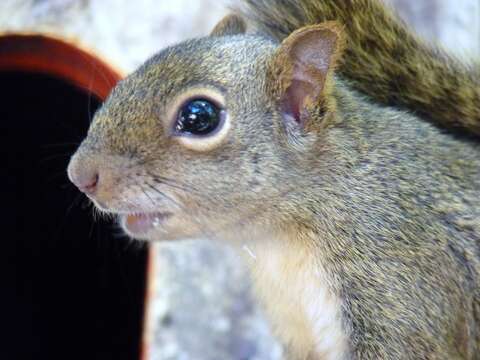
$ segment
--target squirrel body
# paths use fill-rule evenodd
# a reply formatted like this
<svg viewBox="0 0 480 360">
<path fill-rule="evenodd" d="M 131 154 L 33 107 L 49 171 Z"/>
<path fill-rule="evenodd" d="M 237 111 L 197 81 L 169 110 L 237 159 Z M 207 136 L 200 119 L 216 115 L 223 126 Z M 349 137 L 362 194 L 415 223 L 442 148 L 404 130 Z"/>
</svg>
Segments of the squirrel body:
<svg viewBox="0 0 480 360">
<path fill-rule="evenodd" d="M 386 85 L 395 81 L 385 69 L 390 63 L 372 63 L 377 72 L 362 68 L 352 51 L 362 51 L 346 24 L 320 21 L 344 18 L 349 10 L 364 29 L 372 18 L 357 14 L 359 7 L 382 16 L 395 31 L 402 29 L 377 1 L 303 1 L 246 0 L 258 20 L 282 42 L 257 34 L 245 34 L 245 23 L 235 15 L 226 18 L 216 26 L 209 37 L 191 40 L 163 50 L 118 84 L 102 108 L 96 113 L 88 135 L 69 164 L 69 177 L 104 212 L 117 215 L 126 232 L 136 238 L 156 241 L 205 236 L 246 248 L 255 288 L 290 359 L 477 359 L 480 355 L 480 247 L 480 147 L 475 106 L 477 78 L 465 69 L 445 65 L 445 56 L 425 78 L 434 79 L 439 68 L 444 70 L 443 80 L 455 72 L 464 75 L 466 89 L 457 104 L 445 98 L 444 113 L 435 110 L 435 102 L 425 101 L 436 95 L 442 99 L 449 91 L 426 94 L 423 78 L 418 80 L 418 89 L 409 79 L 410 90 Z M 383 46 L 378 27 L 372 26 L 372 49 Z M 437 61 L 433 51 L 419 58 L 419 65 Z M 394 59 L 386 49 L 378 62 Z M 416 50 L 416 39 L 412 36 L 410 46 Z M 308 10 L 311 22 L 302 23 Z M 452 90 L 448 79 L 442 88 Z M 422 102 L 418 115 L 411 114 Z M 355 65 L 354 73 L 345 69 Z"/>
<path fill-rule="evenodd" d="M 276 334 L 282 341 L 286 354 L 286 358 L 305 359 L 310 358 L 333 359 L 342 359 L 347 357 L 349 347 L 347 330 L 342 322 L 341 309 L 341 299 L 331 290 L 329 277 L 308 247 L 298 246 L 295 234 L 278 234 L 273 239 L 271 234 L 264 234 L 261 238 L 247 241 L 246 249 L 247 253 L 246 260 L 250 268 L 256 295 L 264 306 Z"/>
<path fill-rule="evenodd" d="M 275 248 L 264 235 L 257 236 L 249 248 L 255 259 L 250 261 L 257 290 L 262 299 L 278 333 L 293 355 L 287 358 L 338 359 L 344 358 L 367 359 L 413 359 L 424 358 L 447 359 L 475 359 L 478 355 L 478 276 L 480 269 L 477 243 L 480 231 L 479 212 L 474 201 L 480 194 L 478 144 L 459 142 L 426 122 L 403 112 L 365 104 L 362 97 L 348 91 L 336 93 L 339 110 L 346 113 L 346 121 L 336 124 L 321 142 L 329 154 L 324 157 L 335 162 L 326 166 L 336 171 L 327 176 L 317 166 L 307 166 L 302 173 L 309 181 L 297 181 L 295 185 L 307 190 L 301 195 L 294 191 L 287 203 L 296 204 L 297 222 L 285 232 L 290 234 L 291 247 L 283 248 L 283 262 L 274 270 L 267 259 L 275 256 Z M 289 301 L 288 295 L 297 298 L 296 305 L 314 298 L 320 308 L 333 318 L 324 334 L 314 333 L 315 327 L 325 324 L 320 314 L 308 314 L 307 305 L 303 306 L 304 317 L 299 316 L 303 311 L 280 304 L 282 300 Z M 304 321 L 303 332 L 287 318 L 292 314 Z M 270 276 L 275 273 L 281 293 L 275 293 Z M 366 338 L 351 346 L 360 328 Z M 395 169 L 383 167 L 386 158 L 396 163 Z M 332 341 L 330 351 L 320 342 L 326 339 Z M 430 157 L 433 151 L 441 161 L 434 163 Z M 419 174 L 419 168 L 430 170 L 423 175 Z M 310 341 L 309 346 L 294 337 Z M 299 287 L 306 291 L 303 301 Z M 313 283 L 328 287 L 311 287 Z M 339 310 L 344 317 L 336 319 Z M 240 237 L 248 239 L 248 232 Z M 310 199 L 306 204 L 299 199 Z M 282 299 L 281 290 L 287 292 Z M 318 198 L 325 191 L 325 198 Z"/>
</svg>

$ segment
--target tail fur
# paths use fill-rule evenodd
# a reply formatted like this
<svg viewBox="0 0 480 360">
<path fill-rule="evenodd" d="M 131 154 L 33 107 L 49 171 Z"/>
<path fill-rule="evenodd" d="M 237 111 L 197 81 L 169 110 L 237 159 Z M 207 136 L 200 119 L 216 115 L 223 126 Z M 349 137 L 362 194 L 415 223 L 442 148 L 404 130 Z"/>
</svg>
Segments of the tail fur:
<svg viewBox="0 0 480 360">
<path fill-rule="evenodd" d="M 339 68 L 340 73 L 350 81 L 354 87 L 380 103 L 406 108 L 441 126 L 480 136 L 480 62 L 467 66 L 439 48 L 426 44 L 409 31 L 405 25 L 395 17 L 392 11 L 377 0 L 243 0 L 244 6 L 240 9 L 253 23 L 255 27 L 279 40 L 283 39 L 295 30 L 304 26 L 331 20 L 340 21 L 344 26 L 347 39 L 347 47 L 342 63 Z"/>
</svg>

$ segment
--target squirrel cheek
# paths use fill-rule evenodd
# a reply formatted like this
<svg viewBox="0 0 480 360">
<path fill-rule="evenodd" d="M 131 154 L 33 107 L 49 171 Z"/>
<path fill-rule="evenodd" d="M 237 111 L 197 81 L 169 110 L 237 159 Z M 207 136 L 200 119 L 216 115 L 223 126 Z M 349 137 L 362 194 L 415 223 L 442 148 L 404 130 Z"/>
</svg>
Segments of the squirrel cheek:
<svg viewBox="0 0 480 360">
<path fill-rule="evenodd" d="M 177 141 L 183 146 L 188 149 L 199 152 L 207 152 L 212 150 L 222 145 L 226 140 L 231 127 L 230 116 L 225 112 L 224 118 L 218 130 L 213 134 L 206 136 L 191 136 L 185 135 L 179 136 L 175 136 L 176 141 Z"/>
</svg>

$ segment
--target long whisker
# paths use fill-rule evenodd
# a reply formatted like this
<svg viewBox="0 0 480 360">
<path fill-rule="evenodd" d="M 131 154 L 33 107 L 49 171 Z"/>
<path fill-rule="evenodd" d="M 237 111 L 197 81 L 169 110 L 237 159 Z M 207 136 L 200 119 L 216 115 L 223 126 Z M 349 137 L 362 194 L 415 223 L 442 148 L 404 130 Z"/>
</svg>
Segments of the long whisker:
<svg viewBox="0 0 480 360">
<path fill-rule="evenodd" d="M 154 174 L 148 173 L 148 174 L 152 179 L 154 182 L 164 184 L 177 189 L 187 192 L 199 192 L 197 188 L 191 185 L 189 185 L 182 183 L 177 180 L 170 179 L 165 177 Z"/>
<path fill-rule="evenodd" d="M 80 54 L 83 58 L 85 60 L 91 65 L 92 71 L 92 78 L 95 72 L 97 72 L 101 75 L 102 79 L 111 87 L 113 87 L 115 85 L 115 81 L 112 79 L 108 78 L 107 73 L 101 70 L 103 69 L 98 68 L 94 61 L 90 59 L 86 56 L 84 54 L 80 53 Z"/>
<path fill-rule="evenodd" d="M 199 229 L 206 238 L 213 237 L 216 232 L 211 230 L 207 230 L 208 224 L 198 219 L 198 217 L 192 215 L 190 211 L 187 211 L 184 206 L 175 201 L 175 202 L 180 209 L 185 210 L 192 216 L 191 219 L 198 225 Z M 241 218 L 234 222 L 232 225 L 237 225 L 245 221 L 250 220 L 264 210 L 264 206 L 259 206 L 253 215 L 251 214 Z M 155 182 L 159 184 L 170 185 L 170 183 L 176 181 L 154 174 L 149 174 Z M 193 193 L 190 188 L 186 188 L 175 183 L 172 187 L 187 192 Z M 151 189 L 163 196 L 166 195 L 154 186 L 154 185 L 147 183 L 147 184 Z M 196 195 L 204 196 L 199 192 L 195 192 Z"/>
<path fill-rule="evenodd" d="M 145 184 L 151 188 L 154 191 L 164 198 L 170 201 L 177 206 L 177 207 L 182 208 L 182 205 L 177 201 L 168 195 L 161 191 L 151 184 L 147 182 Z"/>
<path fill-rule="evenodd" d="M 49 161 L 55 160 L 55 159 L 68 157 L 72 155 L 71 152 L 66 153 L 56 154 L 55 154 L 41 159 L 38 163 L 38 164 L 42 164 Z"/>
<path fill-rule="evenodd" d="M 148 193 L 141 185 L 140 188 L 143 193 L 151 202 L 154 207 L 156 206 L 156 202 L 153 199 Z"/>
<path fill-rule="evenodd" d="M 89 198 L 87 197 L 85 197 L 84 200 L 81 205 L 82 210 L 84 210 L 88 208 L 89 206 L 93 205 L 93 204 Z"/>
<path fill-rule="evenodd" d="M 57 143 L 45 144 L 41 146 L 41 148 L 45 148 L 62 147 L 69 147 L 78 146 L 81 144 L 77 142 L 66 142 L 64 143 Z"/>
<path fill-rule="evenodd" d="M 111 213 L 108 212 L 101 209 L 94 205 L 94 202 L 89 199 L 88 198 L 89 203 L 92 207 L 92 211 L 95 222 L 101 219 L 111 220 L 115 218 L 115 214 Z"/>
<path fill-rule="evenodd" d="M 71 204 L 70 205 L 67 209 L 65 213 L 65 217 L 67 217 L 72 209 L 79 204 L 80 201 L 82 197 L 82 194 L 80 193 L 78 193 L 75 197 Z"/>
<path fill-rule="evenodd" d="M 185 206 L 158 189 L 153 185 L 147 182 L 145 184 L 150 187 L 153 191 L 157 192 L 158 194 L 171 201 L 180 209 L 181 209 L 186 212 L 184 213 L 190 214 L 190 220 L 194 221 L 198 226 L 199 231 L 201 231 L 203 236 L 206 238 L 210 238 L 214 237 L 215 232 L 209 230 L 207 231 L 208 227 L 205 223 L 201 221 L 198 217 L 193 215 Z"/>
<path fill-rule="evenodd" d="M 91 225 L 88 238 L 91 239 L 92 239 L 93 230 L 94 230 L 96 224 L 95 211 L 95 207 L 92 208 L 94 209 L 93 212 L 94 216 L 93 217 L 93 222 L 92 220 Z"/>
<path fill-rule="evenodd" d="M 261 213 L 266 210 L 266 208 L 270 205 L 266 204 L 264 205 L 260 205 L 256 207 L 256 211 L 250 214 L 243 216 L 235 221 L 229 225 L 227 226 L 235 226 L 240 224 L 243 222 L 249 222 Z M 295 186 L 291 186 L 280 194 L 279 193 L 279 197 L 283 197 L 287 195 L 296 190 Z M 198 222 L 197 223 L 202 226 L 200 227 L 203 228 L 207 225 L 206 224 Z M 213 230 L 208 232 L 214 234 Z M 198 194 L 202 196 L 203 194 L 199 193 Z M 164 182 L 159 182 L 162 183 Z"/>
<path fill-rule="evenodd" d="M 63 170 L 58 172 L 57 172 L 52 175 L 53 176 L 48 177 L 45 181 L 48 183 L 50 183 L 63 176 L 66 177 L 66 173 L 67 174 L 65 170 Z"/>
</svg>

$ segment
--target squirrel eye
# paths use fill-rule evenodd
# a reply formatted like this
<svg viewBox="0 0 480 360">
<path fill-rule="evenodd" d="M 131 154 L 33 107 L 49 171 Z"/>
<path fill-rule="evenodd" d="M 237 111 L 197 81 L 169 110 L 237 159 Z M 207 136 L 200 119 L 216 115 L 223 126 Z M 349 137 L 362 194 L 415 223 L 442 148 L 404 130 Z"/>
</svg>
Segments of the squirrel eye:
<svg viewBox="0 0 480 360">
<path fill-rule="evenodd" d="M 178 117 L 175 126 L 175 131 L 179 133 L 183 133 L 200 136 L 207 135 L 215 131 L 221 122 L 222 110 L 212 102 L 204 99 L 194 99 L 184 104 L 178 113 Z"/>
</svg>

